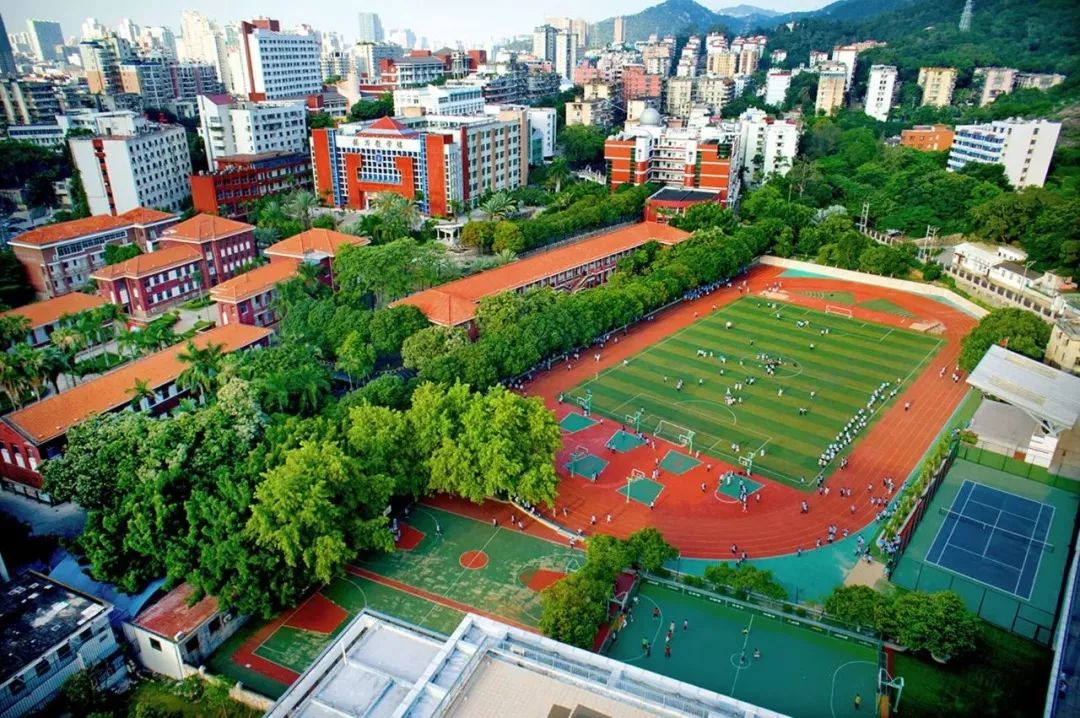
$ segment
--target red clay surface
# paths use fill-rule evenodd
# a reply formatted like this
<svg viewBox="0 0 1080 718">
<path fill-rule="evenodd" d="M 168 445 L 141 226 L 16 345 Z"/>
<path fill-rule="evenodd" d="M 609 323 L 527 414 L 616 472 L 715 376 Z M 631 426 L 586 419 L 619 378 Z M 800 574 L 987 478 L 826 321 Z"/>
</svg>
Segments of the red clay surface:
<svg viewBox="0 0 1080 718">
<path fill-rule="evenodd" d="M 470 570 L 478 570 L 486 567 L 489 563 L 489 557 L 485 552 L 478 550 L 470 550 L 461 554 L 459 558 L 459 564 L 464 568 Z"/>
<path fill-rule="evenodd" d="M 348 616 L 348 612 L 317 592 L 301 605 L 288 619 L 285 625 L 291 627 L 325 634 L 329 634 L 336 630 Z"/>
<path fill-rule="evenodd" d="M 286 612 L 261 628 L 244 642 L 233 654 L 230 660 L 237 665 L 251 669 L 285 686 L 290 685 L 299 678 L 299 674 L 281 665 L 254 654 L 254 650 L 266 640 L 283 625 L 287 623 L 292 614 Z"/>
<path fill-rule="evenodd" d="M 557 522 L 569 530 L 591 533 L 590 516 L 601 517 L 602 531 L 622 538 L 645 526 L 654 526 L 688 558 L 726 558 L 733 543 L 753 559 L 812 549 L 819 538 L 824 542 L 829 524 L 855 531 L 874 521 L 878 509 L 868 499 L 887 496 L 881 480 L 890 475 L 898 484 L 908 477 L 966 393 L 967 383 L 950 381 L 960 350 L 960 340 L 976 322 L 970 316 L 931 298 L 871 285 L 816 277 L 779 279 L 782 268 L 759 266 L 749 274 L 750 293 L 757 293 L 779 280 L 791 303 L 823 311 L 829 300 L 801 295 L 803 291 L 850 292 L 859 303 L 874 299 L 887 299 L 916 315 L 912 319 L 852 306 L 854 319 L 901 327 L 934 319 L 943 323 L 945 344 L 923 370 L 906 383 L 900 397 L 853 449 L 846 472 L 837 470 L 827 478 L 830 496 L 806 492 L 754 475 L 763 485 L 760 502 L 752 502 L 747 514 L 736 504 L 721 503 L 712 492 L 701 493 L 700 482 L 715 483 L 716 473 L 706 473 L 706 462 L 682 476 L 660 475 L 665 487 L 653 511 L 616 493 L 634 467 L 650 472 L 656 459 L 675 446 L 657 438 L 655 450 L 646 445 L 625 454 L 610 452 L 604 446 L 616 427 L 610 421 L 564 437 L 565 444 L 555 463 L 562 477 L 555 512 Z M 603 349 L 600 362 L 593 361 L 593 351 L 569 369 L 565 363 L 537 376 L 526 388 L 526 393 L 542 397 L 560 420 L 574 408 L 557 402 L 557 395 L 688 325 L 712 309 L 734 301 L 743 295 L 734 287 L 670 309 L 652 321 L 639 324 Z M 573 447 L 580 445 L 611 462 L 596 482 L 567 474 L 563 468 Z M 472 510 L 480 519 L 501 518 L 500 513 L 487 506 Z M 714 472 L 737 468 L 713 457 Z M 840 498 L 838 487 L 853 488 L 853 497 Z M 806 500 L 810 506 L 809 514 L 800 514 L 800 502 Z M 940 368 L 947 367 L 946 377 L 939 377 Z M 911 401 L 910 411 L 902 409 L 905 401 Z"/>
<path fill-rule="evenodd" d="M 519 579 L 530 589 L 539 593 L 549 586 L 564 578 L 567 574 L 564 572 L 545 569 L 539 569 L 523 574 Z"/>
<path fill-rule="evenodd" d="M 405 523 L 399 524 L 400 535 L 395 544 L 398 550 L 410 551 L 416 548 L 427 534 Z"/>
</svg>

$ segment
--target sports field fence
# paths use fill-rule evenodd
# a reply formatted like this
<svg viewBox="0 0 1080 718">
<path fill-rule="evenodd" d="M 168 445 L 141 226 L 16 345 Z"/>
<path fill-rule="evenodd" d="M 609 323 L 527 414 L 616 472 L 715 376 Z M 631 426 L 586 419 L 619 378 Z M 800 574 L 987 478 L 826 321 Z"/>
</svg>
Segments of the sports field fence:
<svg viewBox="0 0 1080 718">
<path fill-rule="evenodd" d="M 898 545 L 895 552 L 890 559 L 890 564 L 895 564 L 910 542 L 918 526 L 929 509 L 931 503 L 957 456 L 959 443 L 958 439 L 953 439 L 944 458 L 932 472 L 931 478 L 921 493 L 916 497 L 913 505 L 897 532 Z"/>
<path fill-rule="evenodd" d="M 1074 493 L 1080 493 L 1080 481 L 1064 477 L 1050 473 L 1048 469 L 980 445 L 961 442 L 959 450 L 959 458 L 990 468 L 999 470 L 1055 488 Z"/>
</svg>

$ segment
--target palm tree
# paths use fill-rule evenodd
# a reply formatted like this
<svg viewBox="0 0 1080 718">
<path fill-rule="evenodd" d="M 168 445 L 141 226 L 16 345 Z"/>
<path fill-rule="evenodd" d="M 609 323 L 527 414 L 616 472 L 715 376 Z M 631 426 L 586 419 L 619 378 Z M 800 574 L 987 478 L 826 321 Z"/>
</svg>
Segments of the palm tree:
<svg viewBox="0 0 1080 718">
<path fill-rule="evenodd" d="M 47 382 L 51 384 L 55 393 L 59 393 L 58 378 L 66 371 L 71 370 L 71 359 L 63 350 L 55 346 L 46 346 L 38 351 L 42 356 L 42 367 L 43 375 Z"/>
<path fill-rule="evenodd" d="M 421 214 L 414 201 L 401 195 L 390 192 L 380 192 L 373 196 L 369 205 L 375 216 L 379 221 L 375 228 L 375 234 L 380 243 L 392 241 L 406 236 L 421 222 Z"/>
<path fill-rule="evenodd" d="M 565 158 L 558 158 L 546 167 L 546 182 L 553 187 L 556 194 L 560 193 L 562 184 L 573 176 Z"/>
<path fill-rule="evenodd" d="M 8 348 L 14 344 L 25 340 L 30 330 L 30 322 L 26 317 L 14 314 L 10 314 L 0 318 L 0 348 Z"/>
<path fill-rule="evenodd" d="M 283 412 L 288 408 L 290 396 L 289 378 L 283 373 L 277 372 L 264 377 L 259 381 L 259 385 L 263 392 L 267 408 L 272 408 L 279 412 Z"/>
<path fill-rule="evenodd" d="M 315 194 L 306 190 L 298 190 L 289 194 L 286 199 L 283 210 L 288 216 L 299 220 L 302 224 L 305 231 L 311 228 L 311 210 L 319 205 L 319 200 Z"/>
<path fill-rule="evenodd" d="M 144 339 L 143 332 L 124 330 L 116 337 L 118 352 L 121 356 L 128 356 L 133 357 L 140 352 Z"/>
<path fill-rule="evenodd" d="M 33 391 L 36 399 L 41 399 L 40 390 L 46 379 L 45 365 L 42 354 L 25 343 L 20 343 L 8 353 L 10 357 L 15 363 L 22 378 L 23 386 Z"/>
<path fill-rule="evenodd" d="M 7 396 L 12 408 L 18 408 L 22 406 L 22 396 L 26 386 L 21 367 L 13 355 L 5 352 L 0 352 L 0 390 Z"/>
<path fill-rule="evenodd" d="M 494 266 L 502 266 L 514 261 L 518 257 L 511 249 L 502 249 L 494 257 L 495 262 Z"/>
<path fill-rule="evenodd" d="M 143 400 L 147 400 L 147 409 L 155 396 L 154 392 L 149 385 L 147 380 L 136 378 L 134 385 L 125 391 L 132 396 L 132 401 L 131 406 L 133 410 L 141 410 Z"/>
<path fill-rule="evenodd" d="M 487 215 L 490 220 L 497 221 L 503 220 L 515 214 L 519 209 L 518 201 L 505 191 L 499 191 L 492 194 L 483 201 L 479 207 Z"/>
<path fill-rule="evenodd" d="M 187 366 L 181 373 L 177 379 L 177 386 L 183 389 L 198 392 L 200 402 L 204 400 L 207 394 L 213 387 L 217 376 L 220 370 L 224 354 L 222 345 L 210 343 L 204 348 L 196 347 L 194 343 L 189 341 L 185 349 L 176 357 Z"/>
</svg>

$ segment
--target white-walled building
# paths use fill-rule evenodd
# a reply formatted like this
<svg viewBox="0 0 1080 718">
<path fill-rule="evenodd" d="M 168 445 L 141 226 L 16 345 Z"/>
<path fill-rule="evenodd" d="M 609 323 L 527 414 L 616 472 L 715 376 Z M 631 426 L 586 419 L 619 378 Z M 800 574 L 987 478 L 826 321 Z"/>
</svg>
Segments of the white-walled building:
<svg viewBox="0 0 1080 718">
<path fill-rule="evenodd" d="M 418 110 L 424 114 L 455 115 L 469 115 L 482 114 L 484 110 L 484 100 L 482 90 L 479 86 L 468 85 L 440 86 L 428 85 L 424 87 L 396 89 L 393 93 L 395 115 L 404 115 L 410 111 L 414 113 Z"/>
<path fill-rule="evenodd" d="M 199 133 L 204 143 L 210 167 L 214 167 L 217 159 L 224 156 L 261 154 L 268 152 L 305 153 L 308 148 L 306 127 L 307 109 L 304 103 L 299 101 L 269 101 L 257 102 L 234 99 L 226 95 L 200 95 L 198 99 L 200 122 Z"/>
<path fill-rule="evenodd" d="M 557 111 L 553 108 L 528 108 L 527 113 L 530 132 L 535 136 L 539 131 L 542 150 L 542 155 L 545 160 L 553 157 L 555 153 L 557 118 Z"/>
<path fill-rule="evenodd" d="M 959 125 L 955 127 L 955 134 L 948 161 L 948 169 L 955 171 L 970 162 L 1003 165 L 1008 182 L 1017 189 L 1029 186 L 1043 187 L 1062 124 L 1043 119 L 1027 120 L 1013 118 L 980 125 Z"/>
<path fill-rule="evenodd" d="M 220 81 L 232 91 L 239 79 L 231 71 L 225 39 L 220 27 L 211 19 L 199 12 L 191 10 L 181 12 L 180 25 L 182 37 L 180 42 L 174 42 L 175 49 L 180 59 L 192 62 L 213 64 Z"/>
<path fill-rule="evenodd" d="M 95 119 L 96 135 L 69 139 L 69 144 L 75 164 L 79 171 L 92 215 L 117 215 L 139 207 L 149 207 L 177 212 L 190 193 L 188 178 L 192 170 L 185 129 L 179 125 L 162 125 L 151 122 L 133 112 L 100 113 Z"/>
<path fill-rule="evenodd" d="M 280 32 L 280 25 L 276 20 L 258 19 L 252 22 L 241 22 L 241 63 L 244 92 L 254 99 L 274 100 L 313 94 L 322 91 L 319 36 Z"/>
<path fill-rule="evenodd" d="M 765 104 L 771 107 L 781 107 L 785 100 L 787 92 L 791 84 L 792 78 L 792 74 L 790 71 L 778 69 L 770 69 L 767 74 L 766 81 L 765 97 L 764 98 Z"/>
<path fill-rule="evenodd" d="M 896 66 L 882 65 L 873 65 L 870 70 L 867 88 L 867 92 L 864 109 L 866 114 L 880 121 L 887 121 L 891 108 L 896 87 L 897 70 Z"/>
<path fill-rule="evenodd" d="M 561 30 L 555 33 L 555 56 L 554 60 L 555 70 L 560 76 L 568 81 L 572 79 L 574 70 L 578 61 L 579 38 L 577 34 L 565 30 Z"/>
<path fill-rule="evenodd" d="M 792 167 L 798 148 L 798 142 L 802 128 L 796 121 L 777 119 L 758 109 L 749 109 L 739 117 L 741 136 L 740 143 L 742 147 L 742 167 L 746 181 L 756 184 L 773 174 L 785 175 Z"/>
<path fill-rule="evenodd" d="M 856 67 L 859 48 L 855 46 L 837 46 L 832 49 L 831 61 L 835 63 L 842 63 L 845 67 L 845 91 L 850 90 L 851 85 Z"/>
</svg>

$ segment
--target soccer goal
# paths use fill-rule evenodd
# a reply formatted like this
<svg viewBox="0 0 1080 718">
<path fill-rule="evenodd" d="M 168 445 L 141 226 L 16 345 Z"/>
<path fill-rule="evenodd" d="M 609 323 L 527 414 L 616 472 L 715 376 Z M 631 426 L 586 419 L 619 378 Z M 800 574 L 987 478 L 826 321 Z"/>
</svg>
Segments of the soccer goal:
<svg viewBox="0 0 1080 718">
<path fill-rule="evenodd" d="M 693 440 L 695 435 L 694 431 L 690 429 L 665 420 L 660 420 L 654 433 L 658 437 L 663 438 L 693 451 Z"/>
<path fill-rule="evenodd" d="M 592 408 L 592 389 L 586 389 L 584 396 L 575 398 L 576 403 L 581 407 L 585 416 L 589 416 Z"/>
<path fill-rule="evenodd" d="M 629 426 L 633 427 L 634 431 L 636 432 L 640 431 L 642 421 L 644 417 L 645 410 L 642 408 L 635 413 L 625 415 L 625 423 Z"/>
<path fill-rule="evenodd" d="M 625 493 L 626 499 L 626 503 L 629 503 L 631 499 L 632 489 L 633 484 L 638 481 L 643 480 L 647 478 L 644 472 L 638 469 L 632 469 L 630 473 L 627 477 L 627 484 Z"/>
<path fill-rule="evenodd" d="M 825 312 L 827 314 L 842 316 L 848 318 L 853 318 L 853 311 L 850 307 L 846 307 L 834 305 L 826 305 Z"/>
<path fill-rule="evenodd" d="M 878 688 L 879 706 L 880 715 L 890 715 L 899 709 L 900 701 L 905 684 L 904 677 L 892 678 L 885 668 L 879 668 Z"/>
</svg>

